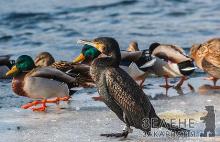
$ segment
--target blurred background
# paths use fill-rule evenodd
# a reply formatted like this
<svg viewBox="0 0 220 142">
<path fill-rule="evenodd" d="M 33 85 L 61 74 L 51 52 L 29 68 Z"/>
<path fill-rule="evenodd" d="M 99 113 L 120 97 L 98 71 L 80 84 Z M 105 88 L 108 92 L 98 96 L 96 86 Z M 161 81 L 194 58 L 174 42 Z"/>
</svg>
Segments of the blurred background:
<svg viewBox="0 0 220 142">
<path fill-rule="evenodd" d="M 143 1 L 139 0 L 82 0 L 8 0 L 0 0 L 0 54 L 14 54 L 16 57 L 22 54 L 28 54 L 34 56 L 41 51 L 49 51 L 55 56 L 57 60 L 71 60 L 77 55 L 82 46 L 75 43 L 79 39 L 89 39 L 101 36 L 111 36 L 116 38 L 119 42 L 122 49 L 126 49 L 130 41 L 135 40 L 138 42 L 141 49 L 146 49 L 153 42 L 169 43 L 176 44 L 184 48 L 190 48 L 193 43 L 199 43 L 209 39 L 220 35 L 220 1 L 214 0 L 147 0 Z"/>
<path fill-rule="evenodd" d="M 192 44 L 204 42 L 211 38 L 220 36 L 220 0 L 146 0 L 144 1 L 138 0 L 34 0 L 0 0 L 0 55 L 13 54 L 12 60 L 23 54 L 27 54 L 35 57 L 39 52 L 46 51 L 50 52 L 58 60 L 65 60 L 70 61 L 81 52 L 82 45 L 76 44 L 77 39 L 92 39 L 99 36 L 110 36 L 116 38 L 120 45 L 121 49 L 127 49 L 129 42 L 134 40 L 138 42 L 140 49 L 147 49 L 152 42 L 157 42 L 178 45 L 183 48 L 188 52 Z M 60 141 L 96 141 L 108 141 L 110 140 L 99 136 L 99 133 L 120 131 L 124 125 L 102 102 L 94 102 L 90 97 L 99 95 L 95 89 L 83 89 L 74 94 L 71 100 L 70 104 L 64 104 L 50 107 L 47 113 L 35 113 L 30 110 L 24 110 L 20 108 L 21 105 L 32 100 L 15 95 L 11 90 L 11 80 L 0 80 L 0 141 L 24 141 L 39 142 L 39 135 L 41 141 L 49 142 Z M 158 86 L 164 83 L 164 78 L 147 78 L 144 90 L 151 100 L 152 103 L 158 113 L 173 113 L 178 115 L 182 118 L 188 117 L 197 120 L 198 122 L 193 130 L 196 132 L 203 132 L 205 124 L 199 121 L 201 114 L 206 113 L 205 106 L 214 106 L 216 117 L 216 135 L 220 137 L 220 93 L 219 89 L 212 89 L 212 82 L 202 80 L 207 74 L 201 72 L 197 70 L 184 85 L 182 89 L 170 89 L 167 97 L 164 90 Z M 164 141 L 164 137 L 158 140 L 151 137 L 145 137 L 141 131 L 135 130 L 133 134 L 125 141 Z M 170 79 L 171 83 L 176 83 L 178 78 Z M 118 139 L 109 139 L 112 141 L 118 141 Z M 188 86 L 189 82 L 193 89 Z M 175 139 L 171 141 L 180 141 Z"/>
</svg>

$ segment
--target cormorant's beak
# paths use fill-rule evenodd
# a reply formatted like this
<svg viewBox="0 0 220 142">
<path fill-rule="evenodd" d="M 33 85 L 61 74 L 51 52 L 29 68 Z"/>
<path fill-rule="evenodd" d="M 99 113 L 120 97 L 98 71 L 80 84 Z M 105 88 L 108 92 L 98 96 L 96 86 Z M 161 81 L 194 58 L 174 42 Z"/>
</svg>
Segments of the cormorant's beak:
<svg viewBox="0 0 220 142">
<path fill-rule="evenodd" d="M 194 70 L 198 67 L 189 67 L 181 69 L 183 71 L 189 71 Z"/>
<path fill-rule="evenodd" d="M 85 44 L 88 45 L 95 47 L 96 47 L 96 45 L 93 41 L 85 40 L 78 40 L 77 43 L 85 45 Z"/>
<path fill-rule="evenodd" d="M 84 61 L 86 59 L 84 55 L 81 53 L 80 54 L 80 55 L 73 60 L 73 63 L 78 63 Z"/>
<path fill-rule="evenodd" d="M 9 76 L 11 76 L 20 71 L 18 69 L 15 64 L 11 69 L 12 70 L 10 70 L 6 73 L 6 77 Z"/>
<path fill-rule="evenodd" d="M 82 44 L 86 45 L 84 44 L 89 45 L 95 47 L 97 49 L 102 53 L 103 53 L 103 46 L 104 48 L 103 44 L 98 42 L 86 40 L 79 40 L 76 42 Z"/>
</svg>

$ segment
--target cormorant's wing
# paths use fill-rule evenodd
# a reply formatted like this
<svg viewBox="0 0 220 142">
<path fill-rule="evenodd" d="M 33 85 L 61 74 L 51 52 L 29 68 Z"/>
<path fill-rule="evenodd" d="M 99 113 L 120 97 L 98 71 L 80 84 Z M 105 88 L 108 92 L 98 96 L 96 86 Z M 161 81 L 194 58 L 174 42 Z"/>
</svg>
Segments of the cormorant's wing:
<svg viewBox="0 0 220 142">
<path fill-rule="evenodd" d="M 76 79 L 66 74 L 61 71 L 51 67 L 40 67 L 42 68 L 37 68 L 28 73 L 27 76 L 35 77 L 39 77 L 51 79 L 57 80 L 61 82 L 64 82 L 68 84 L 69 83 L 73 83 L 77 80 Z"/>
<path fill-rule="evenodd" d="M 123 111 L 120 107 L 115 101 L 113 97 L 110 95 L 107 85 L 106 78 L 105 74 L 102 74 L 100 78 L 99 83 L 101 87 L 101 88 L 98 89 L 98 93 L 102 95 L 103 98 L 104 96 L 104 101 L 107 106 L 118 116 L 121 121 L 125 122 L 123 116 Z"/>
<path fill-rule="evenodd" d="M 143 129 L 141 125 L 144 118 L 149 118 L 149 114 L 151 110 L 151 104 L 149 100 L 145 94 L 135 81 L 129 76 L 126 72 L 119 68 L 110 68 L 105 72 L 107 85 L 108 90 L 110 94 L 114 99 L 114 101 L 118 104 L 125 114 L 128 120 L 130 125 L 140 129 Z"/>
</svg>

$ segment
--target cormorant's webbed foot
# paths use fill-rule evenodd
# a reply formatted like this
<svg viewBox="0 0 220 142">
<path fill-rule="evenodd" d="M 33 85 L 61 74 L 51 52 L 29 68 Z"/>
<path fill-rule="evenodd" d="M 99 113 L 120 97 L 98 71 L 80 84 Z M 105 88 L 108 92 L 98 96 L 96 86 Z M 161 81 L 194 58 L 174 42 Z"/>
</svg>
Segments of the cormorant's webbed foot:
<svg viewBox="0 0 220 142">
<path fill-rule="evenodd" d="M 122 137 L 126 138 L 127 137 L 129 132 L 128 131 L 124 131 L 121 133 L 117 133 L 105 134 L 101 134 L 101 136 L 110 137 Z"/>
</svg>

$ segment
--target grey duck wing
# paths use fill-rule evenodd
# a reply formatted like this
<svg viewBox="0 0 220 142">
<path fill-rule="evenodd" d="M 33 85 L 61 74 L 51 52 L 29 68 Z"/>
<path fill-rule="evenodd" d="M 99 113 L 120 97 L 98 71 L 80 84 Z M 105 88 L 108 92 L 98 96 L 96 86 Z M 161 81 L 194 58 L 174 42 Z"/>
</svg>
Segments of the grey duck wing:
<svg viewBox="0 0 220 142">
<path fill-rule="evenodd" d="M 123 111 L 130 126 L 133 126 L 139 129 L 143 130 L 142 123 L 143 119 L 145 118 L 149 118 L 151 112 L 153 108 L 148 98 L 142 90 L 134 80 L 124 71 L 120 68 L 110 68 L 105 71 L 105 73 L 108 91 L 114 100 Z"/>
<path fill-rule="evenodd" d="M 34 77 L 38 77 L 51 79 L 66 83 L 71 89 L 73 85 L 74 87 L 77 82 L 76 78 L 70 76 L 61 71 L 51 67 L 38 67 L 40 68 L 36 68 L 29 72 L 26 76 Z"/>
</svg>

